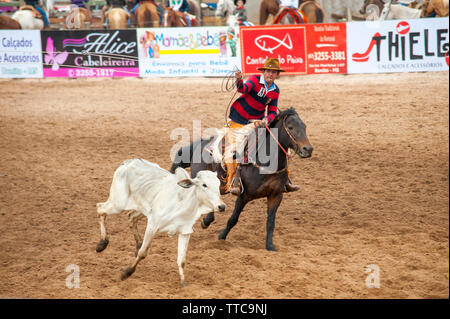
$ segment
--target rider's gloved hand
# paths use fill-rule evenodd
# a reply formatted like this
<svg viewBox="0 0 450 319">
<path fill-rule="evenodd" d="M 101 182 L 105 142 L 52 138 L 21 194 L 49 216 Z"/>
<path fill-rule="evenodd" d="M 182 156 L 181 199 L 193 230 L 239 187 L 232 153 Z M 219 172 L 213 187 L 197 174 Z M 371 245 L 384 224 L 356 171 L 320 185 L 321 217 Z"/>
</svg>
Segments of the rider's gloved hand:
<svg viewBox="0 0 450 319">
<path fill-rule="evenodd" d="M 262 127 L 264 127 L 267 123 L 268 125 L 268 120 L 269 119 L 265 118 L 261 120 L 254 121 L 254 124 L 255 128 Z"/>
</svg>

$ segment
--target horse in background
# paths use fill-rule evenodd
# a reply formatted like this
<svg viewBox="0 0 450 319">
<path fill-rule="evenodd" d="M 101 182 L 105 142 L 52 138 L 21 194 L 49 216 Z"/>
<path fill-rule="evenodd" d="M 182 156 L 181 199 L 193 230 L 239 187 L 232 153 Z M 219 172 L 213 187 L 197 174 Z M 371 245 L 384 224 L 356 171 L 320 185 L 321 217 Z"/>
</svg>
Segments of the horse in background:
<svg viewBox="0 0 450 319">
<path fill-rule="evenodd" d="M 217 3 L 217 7 L 215 12 L 215 16 L 218 17 L 223 18 L 227 18 L 233 14 L 233 12 L 235 9 L 236 8 L 232 0 L 219 0 Z"/>
<path fill-rule="evenodd" d="M 139 28 L 146 27 L 159 27 L 160 25 L 160 16 L 158 12 L 157 7 L 153 2 L 154 1 L 144 1 L 143 3 L 142 1 L 136 11 L 137 23 Z"/>
<path fill-rule="evenodd" d="M 23 29 L 37 29 L 42 30 L 44 27 L 44 21 L 40 18 L 37 17 L 41 15 L 37 13 L 37 12 L 32 6 L 28 5 L 22 7 L 11 16 L 11 18 L 15 20 L 20 24 L 22 30 Z"/>
<path fill-rule="evenodd" d="M 17 20 L 13 19 L 8 16 L 0 14 L 0 29 L 21 29 L 21 25 L 20 24 Z"/>
<path fill-rule="evenodd" d="M 366 16 L 366 20 L 379 20 L 384 18 L 388 20 L 397 19 L 413 19 L 421 17 L 421 10 L 412 8 L 398 4 L 392 4 L 392 1 L 385 2 L 382 0 L 365 0 L 360 10 L 360 13 Z"/>
<path fill-rule="evenodd" d="M 195 18 L 190 18 L 192 17 L 188 14 L 182 13 L 183 12 L 176 11 L 171 7 L 166 7 L 165 9 L 164 7 L 163 19 L 163 23 L 164 27 L 182 27 L 195 26 L 199 26 L 199 24 Z"/>
<path fill-rule="evenodd" d="M 269 15 L 274 16 L 273 24 L 279 23 L 290 24 L 297 22 L 297 23 L 321 23 L 324 21 L 325 13 L 320 4 L 316 1 L 300 1 L 298 10 L 300 13 L 300 20 L 295 18 L 296 14 L 291 12 L 293 9 L 285 8 L 280 11 L 280 4 L 278 0 L 262 0 L 260 4 L 259 13 L 260 11 L 260 25 L 266 25 Z M 294 18 L 290 21 L 287 21 L 283 18 L 288 15 L 289 14 Z M 304 20 L 303 22 L 299 21 Z"/>
<path fill-rule="evenodd" d="M 110 29 L 126 29 L 128 24 L 128 20 L 130 15 L 124 9 L 120 8 L 112 8 L 105 13 L 105 16 L 108 20 L 108 25 Z"/>
<path fill-rule="evenodd" d="M 85 23 L 90 22 L 91 22 L 92 18 L 90 14 L 89 10 L 86 9 L 81 7 L 75 6 L 68 13 L 65 20 L 65 28 L 68 29 L 80 29 L 84 28 Z"/>
<path fill-rule="evenodd" d="M 189 8 L 189 9 L 188 13 L 194 16 L 195 16 L 195 20 L 197 21 L 200 26 L 201 24 L 202 17 L 201 10 L 199 3 L 195 0 L 188 0 Z"/>
<path fill-rule="evenodd" d="M 434 13 L 436 17 L 448 17 L 449 15 L 449 0 L 424 0 L 424 2 L 422 6 L 422 17 L 432 17 Z"/>
</svg>

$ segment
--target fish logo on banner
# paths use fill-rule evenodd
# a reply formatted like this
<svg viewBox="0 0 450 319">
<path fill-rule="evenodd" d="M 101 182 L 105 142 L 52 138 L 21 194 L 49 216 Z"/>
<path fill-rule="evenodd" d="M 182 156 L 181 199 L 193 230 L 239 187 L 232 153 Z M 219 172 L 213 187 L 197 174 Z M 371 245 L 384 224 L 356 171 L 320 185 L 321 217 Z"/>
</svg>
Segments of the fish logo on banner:
<svg viewBox="0 0 450 319">
<path fill-rule="evenodd" d="M 289 50 L 293 50 L 293 45 L 292 40 L 289 34 L 289 33 L 281 40 L 276 37 L 268 35 L 262 35 L 256 38 L 255 41 L 255 45 L 263 51 L 267 51 L 273 54 L 273 51 L 277 49 L 282 46 L 283 46 Z"/>
</svg>

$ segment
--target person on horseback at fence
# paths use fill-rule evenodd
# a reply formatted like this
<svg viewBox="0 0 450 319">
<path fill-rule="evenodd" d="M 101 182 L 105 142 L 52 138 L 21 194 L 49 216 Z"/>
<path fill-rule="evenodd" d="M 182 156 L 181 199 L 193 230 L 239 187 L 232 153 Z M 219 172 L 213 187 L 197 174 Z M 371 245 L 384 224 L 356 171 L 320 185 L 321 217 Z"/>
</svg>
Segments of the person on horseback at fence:
<svg viewBox="0 0 450 319">
<path fill-rule="evenodd" d="M 39 5 L 39 0 L 25 0 L 25 4 L 31 6 L 42 16 L 44 23 L 45 28 L 49 27 L 50 23 L 47 15 L 43 8 L 40 6 Z"/>
<path fill-rule="evenodd" d="M 170 0 L 166 1 L 168 7 L 172 7 L 175 11 L 184 12 L 182 13 L 187 13 L 189 10 L 190 9 L 189 4 L 187 0 Z"/>
<path fill-rule="evenodd" d="M 246 0 L 234 0 L 234 3 L 236 7 L 233 12 L 232 14 L 237 16 L 237 19 L 239 23 L 239 25 L 249 25 L 247 21 L 247 12 L 245 8 Z"/>
<path fill-rule="evenodd" d="M 263 74 L 250 76 L 244 84 L 241 71 L 235 72 L 236 86 L 238 92 L 242 94 L 232 105 L 230 109 L 229 120 L 227 124 L 229 128 L 227 135 L 227 145 L 232 145 L 232 151 L 244 142 L 243 134 L 239 134 L 244 130 L 248 131 L 258 127 L 267 125 L 274 120 L 278 112 L 278 99 L 281 91 L 275 83 L 275 81 L 284 70 L 280 69 L 280 64 L 278 59 L 274 58 L 267 58 L 263 67 L 257 69 Z M 240 195 L 240 175 L 237 162 L 233 160 L 234 152 L 225 151 L 224 160 L 227 171 L 227 175 L 226 190 L 228 190 L 234 195 Z M 297 191 L 300 186 L 292 185 L 289 180 L 285 186 L 287 192 Z M 265 114 L 267 107 L 267 115 Z"/>
</svg>

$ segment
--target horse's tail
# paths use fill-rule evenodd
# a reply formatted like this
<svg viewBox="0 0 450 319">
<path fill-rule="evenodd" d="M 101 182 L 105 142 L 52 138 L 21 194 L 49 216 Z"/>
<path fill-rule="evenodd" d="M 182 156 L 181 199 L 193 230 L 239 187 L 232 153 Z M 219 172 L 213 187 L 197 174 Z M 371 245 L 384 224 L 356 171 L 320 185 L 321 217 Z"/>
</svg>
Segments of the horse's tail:
<svg viewBox="0 0 450 319">
<path fill-rule="evenodd" d="M 178 167 L 186 168 L 191 167 L 192 162 L 198 163 L 202 162 L 202 155 L 203 149 L 214 139 L 210 138 L 205 139 L 201 138 L 193 142 L 189 145 L 180 148 L 175 155 L 170 171 L 173 174 Z"/>
<path fill-rule="evenodd" d="M 260 25 L 265 25 L 268 16 L 267 11 L 268 10 L 267 6 L 266 1 L 261 1 L 260 6 Z"/>
<path fill-rule="evenodd" d="M 194 151 L 200 140 L 196 141 L 194 141 L 194 142 L 187 146 L 182 147 L 178 150 L 172 163 L 172 166 L 170 170 L 171 174 L 172 172 L 173 174 L 178 167 L 186 168 L 190 167 L 192 162 Z"/>
<path fill-rule="evenodd" d="M 324 14 L 322 9 L 318 7 L 317 7 L 315 11 L 316 15 L 316 23 L 322 23 L 324 20 Z"/>
<path fill-rule="evenodd" d="M 153 27 L 153 22 L 151 18 L 151 13 L 149 9 L 148 11 L 147 7 L 144 12 L 144 27 Z"/>
<path fill-rule="evenodd" d="M 182 147 L 178 150 L 172 163 L 172 165 L 170 171 L 173 174 L 178 167 L 187 168 L 191 166 L 192 157 L 193 149 L 193 143 L 192 143 L 188 146 Z"/>
</svg>

